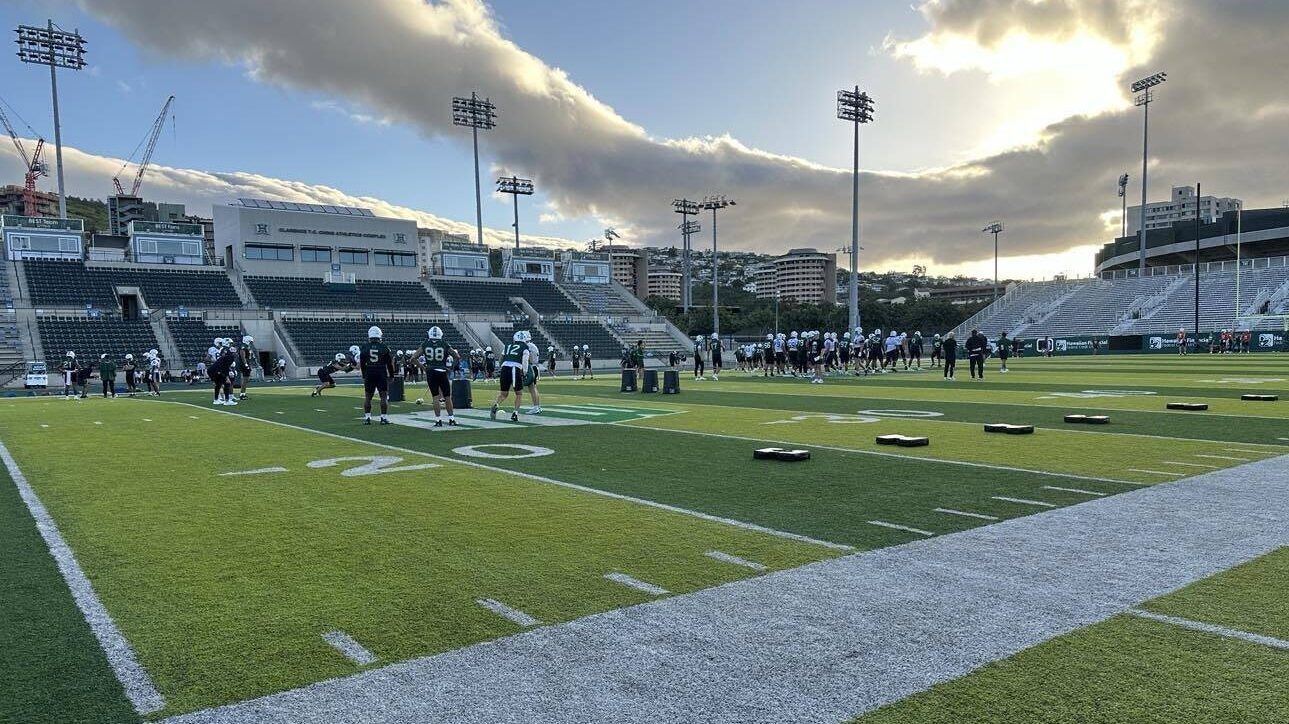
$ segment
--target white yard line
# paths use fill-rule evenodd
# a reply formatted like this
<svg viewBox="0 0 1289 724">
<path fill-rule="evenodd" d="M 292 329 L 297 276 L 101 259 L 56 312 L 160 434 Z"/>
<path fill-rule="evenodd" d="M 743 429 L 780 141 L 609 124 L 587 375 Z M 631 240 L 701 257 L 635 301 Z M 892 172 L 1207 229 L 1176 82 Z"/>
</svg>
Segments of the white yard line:
<svg viewBox="0 0 1289 724">
<path fill-rule="evenodd" d="M 638 498 L 555 479 L 454 457 L 450 457 L 353 437 L 225 410 L 211 410 L 217 413 L 331 438 L 405 453 L 523 478 L 530 480 L 688 516 L 712 522 L 842 551 L 853 551 L 853 546 L 812 538 L 808 536 L 770 528 L 756 524 L 722 517 L 646 499 Z M 192 407 L 191 403 L 167 400 L 163 403 Z"/>
<path fill-rule="evenodd" d="M 930 463 L 938 463 L 987 469 L 1002 470 L 1081 480 L 1132 485 L 1142 485 L 1138 482 L 1054 472 L 1033 469 L 937 458 L 927 456 L 907 455 L 862 449 L 769 439 L 765 438 L 667 428 L 635 424 L 630 421 L 610 423 L 625 427 L 747 441 L 752 442 L 820 449 L 905 460 L 913 459 Z"/>
<path fill-rule="evenodd" d="M 1201 468 L 1213 470 L 1221 469 L 1221 466 L 1174 461 L 1160 461 L 1164 464 Z"/>
<path fill-rule="evenodd" d="M 1238 630 L 1206 623 L 1152 612 L 1135 608 L 1128 610 L 1129 614 L 1142 618 L 1229 638 L 1238 639 L 1279 649 L 1289 649 L 1289 640 L 1282 639 Z"/>
<path fill-rule="evenodd" d="M 955 510 L 956 509 L 934 508 L 933 511 L 943 513 L 985 520 L 994 521 L 1001 520 L 998 516 Z"/>
<path fill-rule="evenodd" d="M 235 471 L 220 473 L 220 476 L 241 476 L 262 474 L 284 472 L 288 472 L 288 468 L 277 466 L 240 471 Z"/>
<path fill-rule="evenodd" d="M 935 536 L 934 532 L 879 520 L 870 520 L 866 522 L 871 525 L 897 530 L 915 533 L 926 537 Z"/>
<path fill-rule="evenodd" d="M 1196 454 L 1195 457 L 1210 459 L 1214 459 L 1227 460 L 1241 462 L 1250 462 L 1250 458 L 1205 454 Z"/>
<path fill-rule="evenodd" d="M 1092 496 L 1103 497 L 1107 495 L 1107 493 L 1100 492 L 1081 489 L 1055 486 L 1041 486 L 1044 489 L 1067 492 Z"/>
<path fill-rule="evenodd" d="M 1127 471 L 1148 474 L 1152 474 L 1176 477 L 1185 477 L 1186 474 L 1182 473 L 1144 469 L 1127 468 Z"/>
<path fill-rule="evenodd" d="M 25 477 L 7 448 L 0 441 L 0 456 L 34 520 L 71 593 L 74 600 L 104 652 L 108 662 L 134 708 L 140 714 L 146 715 L 164 709 L 165 703 L 146 670 L 139 664 L 133 649 L 104 606 L 53 519 Z"/>
<path fill-rule="evenodd" d="M 1275 455 L 1282 454 L 1277 452 L 1254 450 L 1243 449 L 1225 448 L 1224 451 L 1229 452 L 1248 454 Z"/>
<path fill-rule="evenodd" d="M 612 572 L 602 576 L 606 579 L 654 596 L 660 596 L 665 595 L 670 592 L 659 586 L 640 580 L 621 572 Z"/>
<path fill-rule="evenodd" d="M 476 603 L 513 622 L 525 628 L 540 624 L 539 620 L 522 611 L 513 608 L 493 599 L 478 599 Z"/>
<path fill-rule="evenodd" d="M 1027 499 L 1003 496 L 991 496 L 991 499 L 1020 504 L 1048 508 L 1057 508 L 1058 506 L 1049 502 Z"/>
<path fill-rule="evenodd" d="M 377 657 L 345 632 L 337 630 L 322 634 L 322 638 L 329 644 L 353 663 L 360 666 L 368 665 L 377 662 Z"/>
<path fill-rule="evenodd" d="M 714 550 L 706 551 L 704 555 L 715 560 L 740 566 L 759 571 L 764 571 L 768 569 L 765 565 L 723 552 Z"/>
</svg>

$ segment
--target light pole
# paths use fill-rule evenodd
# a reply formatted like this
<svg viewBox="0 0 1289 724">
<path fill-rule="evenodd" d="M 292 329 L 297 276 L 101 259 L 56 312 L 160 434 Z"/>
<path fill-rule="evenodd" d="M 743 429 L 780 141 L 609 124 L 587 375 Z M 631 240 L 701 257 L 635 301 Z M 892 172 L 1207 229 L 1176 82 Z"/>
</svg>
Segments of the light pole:
<svg viewBox="0 0 1289 724">
<path fill-rule="evenodd" d="M 1140 216 L 1139 245 L 1139 276 L 1143 275 L 1146 261 L 1146 233 L 1148 154 L 1148 129 L 1149 105 L 1153 99 L 1151 88 L 1166 81 L 1166 73 L 1161 72 L 1134 82 L 1131 86 L 1131 90 L 1138 94 L 1135 99 L 1135 104 L 1144 108 L 1143 133 L 1143 151 L 1142 194 Z"/>
<path fill-rule="evenodd" d="M 780 292 L 776 289 L 775 296 L 775 333 L 776 339 L 779 331 L 779 320 L 780 298 Z"/>
<path fill-rule="evenodd" d="M 1197 345 L 1200 333 L 1200 275 L 1199 271 L 1200 255 L 1201 211 L 1202 187 L 1201 182 L 1196 183 L 1196 215 L 1195 230 L 1196 238 L 1195 242 L 1194 315 L 1196 345 Z M 1240 274 L 1238 255 L 1237 251 L 1237 261 L 1236 276 L 1238 281 Z M 1238 306 L 1235 314 L 1239 315 Z"/>
<path fill-rule="evenodd" d="M 488 98 L 478 100 L 476 92 L 472 92 L 469 98 L 453 97 L 453 125 L 472 128 L 474 155 L 474 169 L 476 196 L 477 244 L 484 244 L 481 211 L 481 196 L 478 143 L 478 131 L 482 129 L 487 130 L 495 127 L 496 107 Z"/>
<path fill-rule="evenodd" d="M 857 261 L 859 248 L 858 236 L 859 128 L 860 124 L 871 122 L 873 118 L 873 100 L 856 85 L 853 91 L 841 90 L 837 92 L 837 118 L 853 123 L 854 138 L 853 147 L 852 208 L 851 271 L 849 285 L 849 328 L 853 330 L 860 326 L 858 298 L 858 265 Z"/>
<path fill-rule="evenodd" d="M 1118 186 L 1118 195 L 1121 199 L 1122 206 L 1121 219 L 1121 238 L 1126 236 L 1126 189 L 1128 182 L 1129 176 L 1126 172 L 1119 177 Z"/>
<path fill-rule="evenodd" d="M 60 218 L 66 218 L 66 197 L 64 183 L 64 170 L 62 158 L 61 132 L 57 85 L 56 68 L 61 67 L 73 70 L 81 70 L 86 64 L 84 58 L 84 40 L 77 31 L 67 32 L 57 28 L 51 18 L 45 28 L 23 25 L 16 27 L 19 60 L 26 63 L 50 66 L 52 106 L 54 125 L 55 147 Z"/>
<path fill-rule="evenodd" d="M 998 257 L 999 253 L 998 236 L 1005 229 L 1001 221 L 994 221 L 988 226 L 981 230 L 984 233 L 992 233 L 994 244 L 994 300 L 998 300 L 999 294 Z"/>
<path fill-rule="evenodd" d="M 716 212 L 720 209 L 736 205 L 735 201 L 723 195 L 707 195 L 699 206 L 703 209 L 710 209 L 712 214 L 712 297 L 713 333 L 719 337 L 718 278 L 717 233 Z"/>
<path fill-rule="evenodd" d="M 688 217 L 699 213 L 699 203 L 697 202 L 683 198 L 673 200 L 672 204 L 675 212 L 682 215 L 682 224 L 678 227 L 682 234 L 683 245 L 682 250 L 682 307 L 684 312 L 688 313 L 690 305 L 692 305 L 690 239 L 691 234 L 696 233 L 700 230 L 699 222 L 690 222 Z"/>
<path fill-rule="evenodd" d="M 532 195 L 534 191 L 534 186 L 531 179 L 522 179 L 515 176 L 503 177 L 497 179 L 497 192 L 512 194 L 514 202 L 514 214 L 515 246 L 516 251 L 520 248 L 520 241 L 518 207 L 517 195 Z"/>
</svg>

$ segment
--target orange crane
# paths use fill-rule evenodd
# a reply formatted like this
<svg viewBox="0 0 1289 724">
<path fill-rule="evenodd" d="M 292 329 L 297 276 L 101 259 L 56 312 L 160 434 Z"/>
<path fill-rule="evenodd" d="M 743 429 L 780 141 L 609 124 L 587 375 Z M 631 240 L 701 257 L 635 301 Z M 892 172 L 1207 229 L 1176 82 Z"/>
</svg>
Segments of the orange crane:
<svg viewBox="0 0 1289 724">
<path fill-rule="evenodd" d="M 23 195 L 25 216 L 37 216 L 36 189 L 36 181 L 39 177 L 48 175 L 48 167 L 41 158 L 44 144 L 44 140 L 28 124 L 28 128 L 37 139 L 34 153 L 29 157 L 26 150 L 3 109 L 7 102 L 0 100 L 0 121 L 9 135 L 24 165 L 24 191 Z"/>
<path fill-rule="evenodd" d="M 149 165 L 168 112 L 175 98 L 172 94 L 166 101 L 148 133 L 112 179 L 118 196 L 125 195 L 121 182 L 119 178 L 140 148 L 146 146 L 133 181 L 129 196 L 137 196 L 145 172 Z"/>
</svg>

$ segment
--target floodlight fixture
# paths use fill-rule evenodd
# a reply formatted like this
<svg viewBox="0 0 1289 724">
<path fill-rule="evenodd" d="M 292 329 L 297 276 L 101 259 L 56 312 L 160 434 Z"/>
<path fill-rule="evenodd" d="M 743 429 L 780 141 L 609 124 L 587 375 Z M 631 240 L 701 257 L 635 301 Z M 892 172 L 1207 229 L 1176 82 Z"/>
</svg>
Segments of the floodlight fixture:
<svg viewBox="0 0 1289 724">
<path fill-rule="evenodd" d="M 706 195 L 698 207 L 712 212 L 712 299 L 713 333 L 719 337 L 719 274 L 717 244 L 717 211 L 738 204 L 723 194 Z"/>
<path fill-rule="evenodd" d="M 858 300 L 858 270 L 859 234 L 858 214 L 859 168 L 859 126 L 873 121 L 873 99 L 856 85 L 853 90 L 838 90 L 837 95 L 837 118 L 853 123 L 852 215 L 851 270 L 848 287 L 848 328 L 857 330 L 861 325 L 861 321 Z"/>
<path fill-rule="evenodd" d="M 58 27 L 51 19 L 44 28 L 20 24 L 16 29 L 17 54 L 21 62 L 38 65 L 47 65 L 50 71 L 52 106 L 54 125 L 55 148 L 60 218 L 66 218 L 66 199 L 62 156 L 61 129 L 57 83 L 57 68 L 79 70 L 85 67 L 85 42 L 78 31 L 66 31 Z"/>
<path fill-rule="evenodd" d="M 452 109 L 454 125 L 471 128 L 473 140 L 476 201 L 477 243 L 484 244 L 482 225 L 480 176 L 479 169 L 478 134 L 480 129 L 487 130 L 495 128 L 496 108 L 489 98 L 479 99 L 476 92 L 472 92 L 470 97 L 453 97 Z"/>
<path fill-rule="evenodd" d="M 697 215 L 700 210 L 699 202 L 683 198 L 673 200 L 672 204 L 674 212 L 682 215 L 682 222 L 679 228 L 682 234 L 682 288 L 681 303 L 683 312 L 688 313 L 692 300 L 691 251 L 690 236 L 700 230 L 697 222 L 689 222 L 689 216 Z"/>
<path fill-rule="evenodd" d="M 1167 73 L 1160 72 L 1134 82 L 1131 86 L 1131 90 L 1138 94 L 1135 100 L 1135 105 L 1143 108 L 1143 135 L 1142 194 L 1140 212 L 1139 247 L 1138 275 L 1144 274 L 1146 259 L 1146 225 L 1148 174 L 1148 148 L 1149 106 L 1153 99 L 1153 94 L 1150 89 L 1166 81 Z"/>
<path fill-rule="evenodd" d="M 511 194 L 514 202 L 514 220 L 513 224 L 515 236 L 515 247 L 517 251 L 520 247 L 519 220 L 518 211 L 518 195 L 532 195 L 534 191 L 534 185 L 531 179 L 520 178 L 516 176 L 502 177 L 497 179 L 497 192 Z"/>
</svg>

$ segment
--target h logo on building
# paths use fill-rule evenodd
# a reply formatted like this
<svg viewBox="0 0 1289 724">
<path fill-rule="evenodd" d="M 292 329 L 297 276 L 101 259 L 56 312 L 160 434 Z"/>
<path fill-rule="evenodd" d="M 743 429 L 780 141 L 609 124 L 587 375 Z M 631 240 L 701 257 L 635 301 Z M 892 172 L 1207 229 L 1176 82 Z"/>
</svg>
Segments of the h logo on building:
<svg viewBox="0 0 1289 724">
<path fill-rule="evenodd" d="M 269 225 L 265 223 L 266 224 L 256 224 L 256 230 L 255 232 L 257 236 L 269 236 Z"/>
<path fill-rule="evenodd" d="M 406 233 L 394 233 L 394 239 L 395 243 L 403 244 L 407 243 L 406 237 Z"/>
</svg>

